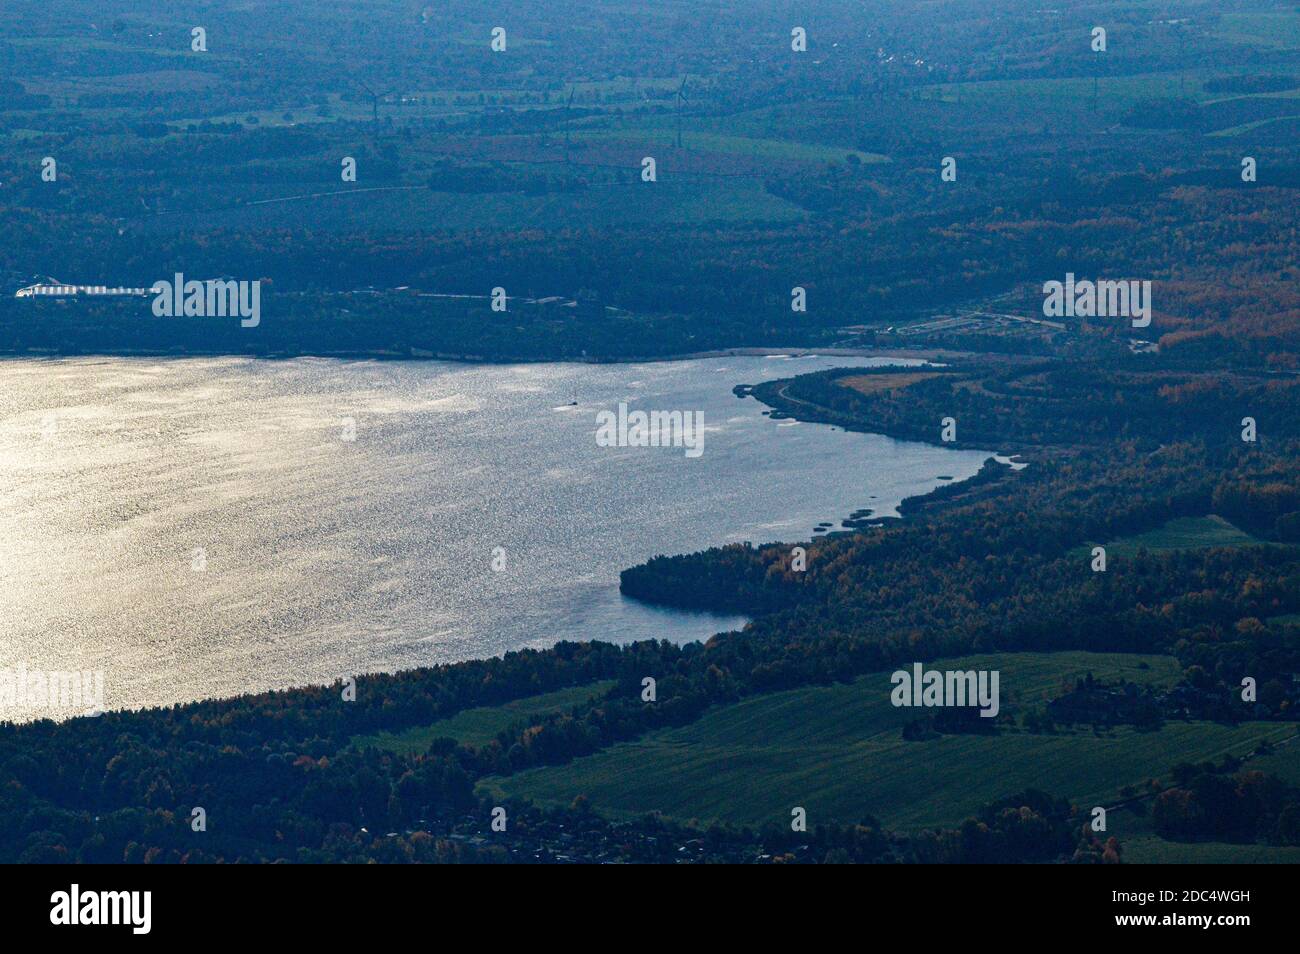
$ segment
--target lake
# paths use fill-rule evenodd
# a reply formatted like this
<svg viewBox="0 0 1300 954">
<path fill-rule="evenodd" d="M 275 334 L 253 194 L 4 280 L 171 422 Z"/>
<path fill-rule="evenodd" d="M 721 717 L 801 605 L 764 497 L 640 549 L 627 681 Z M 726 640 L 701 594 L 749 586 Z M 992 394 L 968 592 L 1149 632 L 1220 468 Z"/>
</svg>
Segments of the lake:
<svg viewBox="0 0 1300 954">
<path fill-rule="evenodd" d="M 770 356 L 609 365 L 563 364 L 480 365 L 419 361 L 96 358 L 0 360 L 0 670 L 102 671 L 107 708 L 139 707 L 333 680 L 342 676 L 486 656 L 573 639 L 690 641 L 744 625 L 744 618 L 661 610 L 620 597 L 617 573 L 656 554 L 687 552 L 733 541 L 808 540 L 817 522 L 838 522 L 860 507 L 889 515 L 903 498 L 974 474 L 988 455 L 764 417 L 762 404 L 733 395 L 732 386 L 833 367 L 885 363 L 870 359 Z M 606 447 L 597 444 L 597 413 L 631 408 L 703 413 L 703 452 L 695 458 L 674 447 Z M 27 699 L 0 709 L 0 719 L 76 715 Z"/>
</svg>

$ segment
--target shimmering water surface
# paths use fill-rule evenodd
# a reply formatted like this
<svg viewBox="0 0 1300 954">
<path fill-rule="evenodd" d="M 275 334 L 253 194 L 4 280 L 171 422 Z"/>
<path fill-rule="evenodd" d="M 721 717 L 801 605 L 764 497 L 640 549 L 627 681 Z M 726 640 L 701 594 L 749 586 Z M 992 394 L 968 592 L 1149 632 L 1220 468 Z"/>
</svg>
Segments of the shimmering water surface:
<svg viewBox="0 0 1300 954">
<path fill-rule="evenodd" d="M 700 639 L 744 624 L 742 618 L 662 611 L 620 597 L 618 571 L 656 554 L 686 552 L 732 541 L 806 540 L 817 522 L 838 521 L 860 506 L 889 514 L 902 498 L 975 473 L 987 456 L 767 418 L 760 403 L 732 395 L 733 385 L 837 366 L 876 363 L 852 358 L 729 358 L 629 365 L 465 365 L 435 362 L 113 358 L 0 360 L 0 667 L 104 672 L 107 707 L 135 707 L 333 680 L 344 675 L 492 655 L 564 639 Z M 704 411 L 704 455 L 690 460 L 681 449 L 597 447 L 595 414 L 622 401 L 634 409 Z M 72 715 L 29 704 L 0 711 L 0 718 Z M 491 569 L 495 547 L 505 548 L 505 570 Z"/>
</svg>

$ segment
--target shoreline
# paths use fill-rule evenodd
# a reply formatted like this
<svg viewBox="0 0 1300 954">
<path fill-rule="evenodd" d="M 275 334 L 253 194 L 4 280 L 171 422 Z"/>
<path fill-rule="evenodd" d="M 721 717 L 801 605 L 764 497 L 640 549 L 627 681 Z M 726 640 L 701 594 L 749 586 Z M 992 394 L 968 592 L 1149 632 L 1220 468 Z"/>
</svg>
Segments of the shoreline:
<svg viewBox="0 0 1300 954">
<path fill-rule="evenodd" d="M 225 357 L 275 361 L 315 358 L 355 361 L 403 361 L 414 362 L 437 361 L 485 365 L 538 364 L 585 364 L 596 365 L 658 363 L 732 357 L 836 357 L 895 358 L 907 360 L 936 361 L 981 357 L 983 353 L 932 349 L 888 349 L 841 347 L 779 346 L 769 347 L 742 346 L 738 347 L 655 356 L 581 357 L 525 357 L 443 353 L 411 349 L 417 353 L 405 354 L 390 350 L 250 353 L 225 350 L 176 352 L 172 350 L 130 349 L 75 351 L 36 350 L 18 351 L 0 351 L 0 360 L 25 359 L 112 358 L 216 358 Z"/>
<path fill-rule="evenodd" d="M 958 481 L 941 483 L 926 492 L 903 498 L 894 514 L 879 514 L 869 510 L 860 517 L 857 512 L 826 517 L 826 521 L 835 521 L 824 532 L 804 531 L 796 540 L 809 544 L 839 536 L 850 535 L 904 522 L 914 518 L 909 506 L 929 500 L 935 495 L 979 480 L 982 470 Z M 281 694 L 318 690 L 333 685 L 305 682 L 278 687 L 246 690 L 227 695 L 204 696 L 179 702 L 107 708 L 94 713 L 82 712 L 14 719 L 0 719 L 0 723 L 9 722 L 15 725 L 26 725 L 43 721 L 59 723 L 111 713 L 135 713 L 164 711 L 170 708 Z M 884 351 L 873 349 L 794 349 L 736 348 L 660 359 L 640 359 L 646 361 L 682 361 L 737 357 L 900 357 L 922 361 L 939 353 Z M 527 645 L 503 652 L 472 656 L 462 659 L 394 669 L 377 669 L 358 673 L 356 677 L 439 671 L 450 667 L 489 660 L 513 652 L 526 651 Z M 176 358 L 247 357 L 260 358 L 255 355 L 235 355 L 224 352 L 186 354 L 134 352 L 41 355 L 48 358 L 92 357 L 117 358 L 169 357 Z M 727 610 L 694 610 L 623 594 L 619 586 L 621 597 L 661 609 L 679 612 L 697 612 L 727 614 Z M 639 363 L 635 358 L 617 361 L 555 362 L 514 362 L 531 364 L 548 363 L 626 364 Z M 851 430 L 840 425 L 803 417 L 802 422 L 817 426 L 828 426 Z M 801 374 L 793 369 L 787 376 L 773 378 L 771 383 L 787 382 Z M 621 646 L 621 641 L 594 636 L 585 641 L 592 643 L 611 642 Z M 390 360 L 431 360 L 454 361 L 458 359 L 439 356 L 435 358 L 404 359 L 396 356 Z M 0 353 L 0 359 L 13 360 L 31 356 Z M 557 643 L 535 647 L 540 652 L 553 652 Z M 752 394 L 758 405 L 780 410 Z M 988 451 L 985 464 L 1001 455 Z M 698 638 L 696 642 L 705 643 L 716 633 Z M 489 365 L 508 362 L 487 361 L 483 362 L 465 361 Z M 295 355 L 294 357 L 336 357 L 319 355 Z M 749 623 L 756 617 L 752 614 L 743 614 Z"/>
</svg>

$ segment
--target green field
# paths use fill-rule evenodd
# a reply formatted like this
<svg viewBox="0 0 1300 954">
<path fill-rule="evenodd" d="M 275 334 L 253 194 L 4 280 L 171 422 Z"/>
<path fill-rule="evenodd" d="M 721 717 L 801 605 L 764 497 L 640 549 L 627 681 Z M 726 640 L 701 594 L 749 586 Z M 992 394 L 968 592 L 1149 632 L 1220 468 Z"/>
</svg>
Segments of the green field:
<svg viewBox="0 0 1300 954">
<path fill-rule="evenodd" d="M 1249 123 L 1216 131 L 1208 135 L 1213 137 L 1222 138 L 1235 137 L 1277 122 L 1293 121 L 1297 116 L 1280 116 Z"/>
<path fill-rule="evenodd" d="M 1215 35 L 1222 38 L 1245 44 L 1259 44 L 1280 49 L 1300 49 L 1300 10 L 1278 10 L 1262 12 L 1227 13 L 1221 17 Z"/>
<path fill-rule="evenodd" d="M 1203 548 L 1260 545 L 1266 543 L 1237 528 L 1217 514 L 1200 517 L 1175 518 L 1159 528 L 1105 543 L 1107 557 L 1135 555 L 1140 549 L 1156 552 Z M 1079 555 L 1088 555 L 1093 543 L 1073 551 Z"/>
<path fill-rule="evenodd" d="M 741 155 L 749 157 L 821 162 L 842 162 L 851 154 L 864 163 L 889 162 L 888 156 L 858 150 L 789 140 L 730 135 L 688 128 L 683 131 L 683 147 L 688 150 Z M 661 143 L 667 146 L 675 142 L 675 127 L 667 123 L 662 126 L 647 124 L 635 128 L 582 132 L 576 133 L 574 138 L 593 140 L 629 140 Z"/>
<path fill-rule="evenodd" d="M 797 205 L 766 192 L 761 182 L 751 179 L 672 179 L 672 169 L 660 169 L 661 181 L 653 184 L 634 182 L 597 186 L 578 194 L 527 195 L 520 193 L 464 194 L 420 189 L 349 194 L 349 190 L 317 185 L 281 187 L 275 194 L 281 196 L 305 194 L 305 199 L 181 213 L 145 220 L 144 228 L 168 232 L 210 231 L 216 229 L 312 228 L 319 230 L 349 230 L 363 226 L 396 229 L 438 228 L 470 231 L 489 227 L 502 229 L 658 226 L 746 221 L 789 222 L 808 217 Z M 265 188 L 247 191 L 248 199 L 264 197 Z"/>
<path fill-rule="evenodd" d="M 974 105 L 1003 108 L 1012 105 L 1036 111 L 1050 111 L 1088 106 L 1092 101 L 1094 82 L 1090 76 L 977 81 L 957 84 L 938 84 L 927 91 L 927 97 Z M 1186 96 L 1202 100 L 1222 97 L 1203 92 L 1203 82 L 1221 75 L 1221 70 L 1192 68 L 1182 73 L 1175 71 L 1126 75 L 1102 75 L 1097 84 L 1099 104 L 1108 109 L 1125 108 L 1145 100 Z"/>
<path fill-rule="evenodd" d="M 1122 844 L 1123 862 L 1143 864 L 1228 864 L 1300 863 L 1300 847 L 1228 842 L 1181 842 L 1164 840 L 1156 834 L 1145 811 L 1137 813 L 1125 809 L 1110 812 L 1107 819 L 1107 834 L 1117 837 Z M 1251 759 L 1248 767 L 1275 773 L 1278 764 L 1265 759 Z M 1283 746 L 1273 760 L 1287 752 L 1291 770 L 1300 768 L 1296 753 L 1288 751 L 1294 746 Z M 1146 799 L 1143 806 L 1149 810 L 1153 800 Z"/>
<path fill-rule="evenodd" d="M 524 796 L 545 804 L 567 804 L 583 793 L 599 811 L 625 816 L 657 811 L 680 819 L 755 824 L 788 819 L 791 806 L 805 806 L 812 821 L 853 822 L 870 813 L 889 827 L 904 830 L 957 823 L 991 801 L 1031 786 L 1090 806 L 1118 801 L 1118 789 L 1164 775 L 1177 763 L 1249 754 L 1263 738 L 1278 740 L 1294 734 L 1294 727 L 1257 722 L 1233 728 L 1207 723 L 1171 723 L 1155 733 L 1120 728 L 1100 733 L 1081 728 L 1047 736 L 1006 729 L 994 736 L 949 735 L 921 742 L 903 741 L 900 729 L 921 712 L 891 706 L 889 674 L 880 672 L 846 685 L 800 689 L 761 696 L 711 711 L 693 725 L 655 733 L 564 766 L 539 769 L 483 783 L 497 794 Z M 1177 665 L 1171 657 L 1070 652 L 1049 654 L 1002 654 L 931 663 L 930 668 L 1000 670 L 1002 709 L 1050 699 L 1063 683 L 1090 671 L 1100 678 L 1169 685 L 1177 679 Z"/>
<path fill-rule="evenodd" d="M 1296 748 L 1300 745 L 1300 741 L 1277 747 L 1271 754 L 1263 755 L 1250 759 L 1249 768 L 1277 776 L 1291 785 L 1300 786 L 1300 752 Z"/>
<path fill-rule="evenodd" d="M 1107 545 L 1108 553 L 1130 555 L 1142 548 L 1153 551 L 1161 551 L 1216 547 L 1256 545 L 1264 542 L 1240 530 L 1221 517 L 1214 515 L 1201 517 L 1178 518 L 1170 521 L 1161 528 L 1133 536 L 1119 539 Z"/>
<path fill-rule="evenodd" d="M 1153 835 L 1127 839 L 1121 836 L 1124 863 L 1154 864 L 1300 864 L 1300 847 L 1288 847 L 1261 845 L 1243 845 L 1217 842 L 1189 843 L 1167 841 Z"/>
<path fill-rule="evenodd" d="M 500 732 L 535 716 L 563 712 L 606 693 L 615 683 L 611 681 L 603 681 L 516 700 L 501 706 L 469 709 L 433 724 L 396 733 L 385 732 L 352 738 L 351 743 L 356 748 L 373 747 L 406 755 L 424 754 L 433 740 L 440 737 L 451 738 L 465 745 L 480 746 L 492 741 Z"/>
</svg>

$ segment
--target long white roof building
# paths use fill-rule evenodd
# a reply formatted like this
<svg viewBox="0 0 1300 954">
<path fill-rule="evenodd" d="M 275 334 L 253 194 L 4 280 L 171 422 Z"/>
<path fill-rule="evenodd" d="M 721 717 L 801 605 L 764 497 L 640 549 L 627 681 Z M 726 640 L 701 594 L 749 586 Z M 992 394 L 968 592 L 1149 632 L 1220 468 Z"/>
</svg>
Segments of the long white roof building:
<svg viewBox="0 0 1300 954">
<path fill-rule="evenodd" d="M 152 290 L 148 288 L 118 287 L 99 285 L 71 285 L 53 281 L 25 286 L 15 293 L 15 298 L 36 297 L 64 297 L 87 296 L 101 297 L 108 296 L 143 296 L 152 294 Z"/>
</svg>

